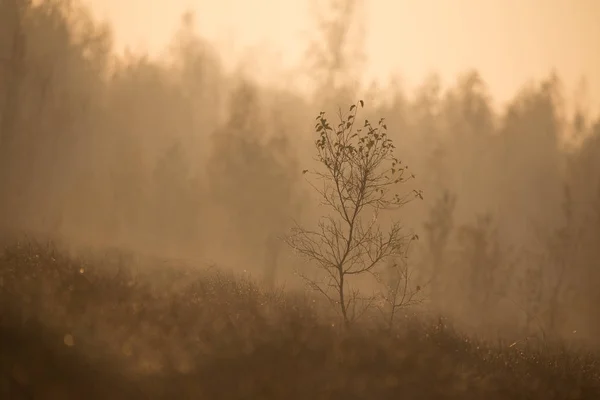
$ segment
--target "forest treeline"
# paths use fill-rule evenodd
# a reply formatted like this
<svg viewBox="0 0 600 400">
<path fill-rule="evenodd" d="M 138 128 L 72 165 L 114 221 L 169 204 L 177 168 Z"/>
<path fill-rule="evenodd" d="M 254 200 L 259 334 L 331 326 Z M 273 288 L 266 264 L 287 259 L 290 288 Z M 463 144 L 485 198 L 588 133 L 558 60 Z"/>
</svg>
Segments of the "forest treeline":
<svg viewBox="0 0 600 400">
<path fill-rule="evenodd" d="M 258 275 L 270 282 L 292 276 L 292 262 L 278 237 L 286 232 L 292 219 L 311 218 L 320 214 L 300 173 L 312 156 L 314 116 L 324 107 L 347 107 L 360 94 L 355 84 L 351 59 L 342 62 L 344 42 L 325 35 L 320 40 L 329 44 L 315 49 L 336 57 L 315 57 L 314 69 L 322 79 L 312 99 L 289 90 L 258 84 L 243 74 L 226 72 L 216 47 L 195 33 L 192 17 L 184 17 L 165 58 L 154 59 L 144 54 L 119 55 L 114 51 L 110 26 L 100 22 L 77 1 L 0 1 L 0 221 L 3 232 L 29 232 L 60 237 L 79 246 L 117 246 L 143 253 L 214 262 Z M 428 302 L 473 328 L 499 331 L 518 326 L 533 334 L 556 335 L 591 343 L 600 333 L 600 290 L 600 120 L 583 110 L 567 108 L 559 75 L 526 83 L 506 108 L 495 110 L 484 80 L 476 71 L 467 71 L 447 90 L 434 75 L 411 94 L 395 86 L 365 92 L 366 97 L 387 99 L 367 108 L 373 119 L 385 117 L 399 154 L 417 177 L 409 184 L 423 191 L 424 201 L 400 210 L 406 226 L 422 238 L 411 252 L 410 266 L 428 294 Z M 351 9 L 342 9 L 328 28 L 344 31 L 352 22 Z"/>
</svg>

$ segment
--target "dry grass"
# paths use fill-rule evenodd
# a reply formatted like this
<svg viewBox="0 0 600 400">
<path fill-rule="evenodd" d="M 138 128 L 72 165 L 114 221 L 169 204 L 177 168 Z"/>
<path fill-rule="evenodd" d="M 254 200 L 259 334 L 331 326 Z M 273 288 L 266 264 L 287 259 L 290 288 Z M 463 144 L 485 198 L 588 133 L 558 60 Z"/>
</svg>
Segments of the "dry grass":
<svg viewBox="0 0 600 400">
<path fill-rule="evenodd" d="M 175 266 L 147 265 L 138 270 L 120 258 L 87 257 L 84 261 L 68 257 L 51 244 L 26 241 L 6 247 L 0 259 L 0 398 L 25 399 L 387 399 L 600 399 L 600 358 L 559 347 L 541 349 L 493 346 L 466 338 L 440 323 L 410 320 L 392 334 L 374 326 L 357 326 L 351 331 L 343 332 L 320 316 L 310 300 L 300 294 L 266 291 L 246 280 L 214 270 L 198 270 Z"/>
</svg>

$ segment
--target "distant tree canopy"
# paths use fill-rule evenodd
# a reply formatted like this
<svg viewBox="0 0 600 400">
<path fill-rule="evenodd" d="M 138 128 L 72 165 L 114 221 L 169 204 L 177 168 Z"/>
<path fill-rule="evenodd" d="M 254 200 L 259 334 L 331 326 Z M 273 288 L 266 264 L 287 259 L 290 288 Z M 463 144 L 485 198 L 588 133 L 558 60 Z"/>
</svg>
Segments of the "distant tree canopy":
<svg viewBox="0 0 600 400">
<path fill-rule="evenodd" d="M 334 104 L 344 104 L 351 103 L 357 94 L 364 58 L 364 18 L 363 0 L 318 0 L 311 3 L 313 7 L 312 11 L 315 28 L 315 35 L 309 39 L 310 43 L 307 54 L 309 72 L 316 87 L 315 97 L 320 107 L 330 107 Z"/>
<path fill-rule="evenodd" d="M 296 179 L 294 175 L 294 156 L 288 147 L 290 141 L 278 132 L 272 132 L 273 126 L 264 119 L 264 112 L 261 107 L 258 91 L 252 84 L 242 81 L 231 97 L 230 114 L 224 126 L 215 132 L 213 139 L 213 149 L 208 163 L 209 179 L 209 189 L 214 201 L 222 207 L 232 224 L 234 235 L 244 235 L 252 231 L 252 238 L 247 237 L 242 241 L 250 243 L 250 247 L 261 249 L 270 232 L 281 233 L 288 222 L 293 205 Z M 232 244 L 236 243 L 232 237 Z"/>
</svg>

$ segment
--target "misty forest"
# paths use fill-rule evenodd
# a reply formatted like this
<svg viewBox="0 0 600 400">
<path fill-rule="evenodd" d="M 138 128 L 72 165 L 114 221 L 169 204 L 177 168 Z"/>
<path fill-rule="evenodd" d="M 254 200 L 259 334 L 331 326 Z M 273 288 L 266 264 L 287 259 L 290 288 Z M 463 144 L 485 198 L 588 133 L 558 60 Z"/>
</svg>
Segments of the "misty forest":
<svg viewBox="0 0 600 400">
<path fill-rule="evenodd" d="M 446 87 L 435 74 L 410 93 L 398 83 L 377 86 L 362 79 L 359 0 L 327 0 L 313 15 L 319 28 L 307 40 L 306 64 L 301 73 L 312 89 L 310 95 L 282 85 L 258 83 L 244 68 L 225 68 L 218 47 L 196 33 L 194 14 L 185 13 L 162 58 L 132 51 L 116 53 L 110 28 L 76 0 L 0 0 L 0 396 L 6 399 L 600 399 L 600 117 L 582 101 L 568 102 L 559 73 L 530 79 L 505 107 L 497 107 L 478 71 L 465 71 Z"/>
</svg>

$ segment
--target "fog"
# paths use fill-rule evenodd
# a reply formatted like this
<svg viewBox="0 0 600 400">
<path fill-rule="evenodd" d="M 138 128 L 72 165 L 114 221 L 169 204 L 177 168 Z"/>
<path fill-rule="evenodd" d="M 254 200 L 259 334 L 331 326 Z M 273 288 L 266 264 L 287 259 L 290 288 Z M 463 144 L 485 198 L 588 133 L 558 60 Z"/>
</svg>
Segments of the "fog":
<svg viewBox="0 0 600 400">
<path fill-rule="evenodd" d="M 311 17 L 328 17 L 306 42 L 306 55 L 296 84 L 268 84 L 241 64 L 234 68 L 219 44 L 200 35 L 193 13 L 181 13 L 179 25 L 160 55 L 118 51 L 110 24 L 102 22 L 78 1 L 48 1 L 4 0 L 0 3 L 0 221 L 2 231 L 58 238 L 76 251 L 94 248 L 125 248 L 142 256 L 181 259 L 201 265 L 211 264 L 249 274 L 270 284 L 293 282 L 295 268 L 306 268 L 279 240 L 289 229 L 294 219 L 310 223 L 324 211 L 300 172 L 314 161 L 314 118 L 322 109 L 332 113 L 362 98 L 367 102 L 362 119 L 385 117 L 400 157 L 417 177 L 405 188 L 423 190 L 425 200 L 411 203 L 397 212 L 407 227 L 421 238 L 410 254 L 410 267 L 427 291 L 426 306 L 449 315 L 469 329 L 495 334 L 518 326 L 526 330 L 552 332 L 571 340 L 592 343 L 600 333 L 600 314 L 595 310 L 600 298 L 600 120 L 581 87 L 579 98 L 566 88 L 560 71 L 527 77 L 502 108 L 495 106 L 497 94 L 488 87 L 485 74 L 465 67 L 447 86 L 439 75 L 432 74 L 411 90 L 398 83 L 372 85 L 363 77 L 364 34 L 370 27 L 348 0 Z"/>
</svg>

